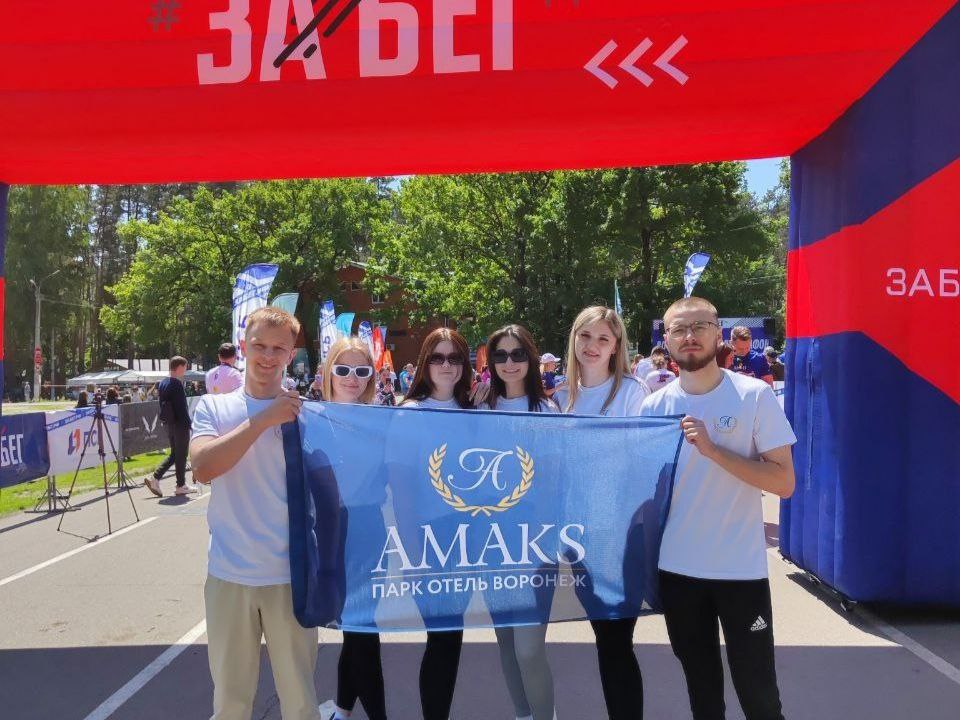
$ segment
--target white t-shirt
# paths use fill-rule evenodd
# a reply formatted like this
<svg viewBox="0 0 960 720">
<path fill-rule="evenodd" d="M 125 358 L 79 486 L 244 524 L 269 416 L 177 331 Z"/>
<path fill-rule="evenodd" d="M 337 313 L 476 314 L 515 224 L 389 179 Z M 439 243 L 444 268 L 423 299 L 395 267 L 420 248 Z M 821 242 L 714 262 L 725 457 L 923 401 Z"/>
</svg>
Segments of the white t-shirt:
<svg viewBox="0 0 960 720">
<path fill-rule="evenodd" d="M 645 383 L 633 376 L 623 376 L 619 390 L 607 408 L 602 410 L 604 404 L 612 389 L 614 380 L 613 376 L 600 385 L 588 388 L 581 386 L 574 406 L 570 412 L 579 415 L 601 415 L 613 417 L 626 417 L 639 415 L 641 406 L 649 391 Z M 569 396 L 569 388 L 561 388 L 555 393 L 554 398 L 562 412 L 566 412 L 567 403 Z"/>
<path fill-rule="evenodd" d="M 207 517 L 210 530 L 208 573 L 222 580 L 249 586 L 285 584 L 290 582 L 288 517 L 285 460 L 280 426 L 265 430 L 248 449 L 236 465 L 224 474 L 213 479 Z M 192 437 L 225 435 L 249 418 L 261 412 L 271 404 L 272 399 L 254 399 L 241 390 L 219 395 L 208 394 L 201 397 L 194 415 Z"/>
<path fill-rule="evenodd" d="M 525 395 L 517 398 L 498 398 L 495 410 L 499 411 L 518 412 L 529 412 L 529 400 Z M 560 413 L 559 408 L 553 403 L 547 400 L 540 403 L 540 412 L 547 413 Z M 484 402 L 478 406 L 478 410 L 489 410 L 491 409 L 488 403 Z"/>
<path fill-rule="evenodd" d="M 651 392 L 655 392 L 678 379 L 674 373 L 666 369 L 659 370 L 655 369 L 646 375 L 645 381 Z"/>
<path fill-rule="evenodd" d="M 416 407 L 439 409 L 461 409 L 455 398 L 441 401 L 428 397 L 422 400 L 412 400 L 406 401 L 401 405 L 404 407 L 409 407 L 418 408 Z"/>
<path fill-rule="evenodd" d="M 760 489 L 743 482 L 700 454 L 692 444 L 683 441 L 675 477 L 675 484 L 658 566 L 663 570 L 687 576 L 708 579 L 753 580 L 767 578 L 766 548 Z M 797 442 L 796 438 L 771 388 L 763 381 L 724 370 L 722 383 L 711 392 L 701 395 L 690 395 L 683 391 L 680 382 L 672 383 L 643 402 L 642 415 L 689 415 L 705 422 L 710 437 L 717 445 L 743 457 L 758 460 L 762 453 Z"/>
<path fill-rule="evenodd" d="M 645 357 L 644 359 L 640 360 L 634 371 L 635 376 L 639 379 L 645 379 L 649 373 L 655 369 L 650 359 Z"/>
<path fill-rule="evenodd" d="M 244 383 L 242 373 L 236 368 L 232 366 L 224 364 L 220 364 L 207 372 L 205 380 L 206 389 L 208 393 L 221 394 L 232 392 L 242 387 Z"/>
</svg>

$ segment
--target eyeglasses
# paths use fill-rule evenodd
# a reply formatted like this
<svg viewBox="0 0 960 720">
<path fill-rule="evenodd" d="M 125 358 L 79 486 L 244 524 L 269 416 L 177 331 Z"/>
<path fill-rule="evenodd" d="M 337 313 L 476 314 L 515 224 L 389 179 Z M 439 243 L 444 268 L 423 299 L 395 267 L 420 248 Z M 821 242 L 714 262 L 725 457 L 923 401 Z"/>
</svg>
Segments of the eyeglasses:
<svg viewBox="0 0 960 720">
<path fill-rule="evenodd" d="M 367 365 L 357 366 L 353 366 L 334 364 L 333 369 L 334 375 L 344 378 L 353 375 L 359 379 L 366 379 L 371 377 L 373 373 L 373 367 Z"/>
<path fill-rule="evenodd" d="M 448 355 L 445 355 L 441 353 L 434 353 L 428 356 L 427 361 L 428 365 L 441 366 L 446 362 L 453 366 L 463 365 L 463 356 L 458 353 L 452 353 Z"/>
<path fill-rule="evenodd" d="M 692 333 L 695 337 L 702 337 L 708 331 L 711 326 L 715 327 L 719 327 L 717 323 L 706 321 L 699 321 L 686 325 L 673 325 L 666 329 L 667 334 L 673 339 L 678 340 L 685 338 L 688 333 Z"/>
<path fill-rule="evenodd" d="M 508 352 L 505 350 L 497 350 L 490 354 L 494 364 L 505 364 L 508 359 L 512 360 L 516 363 L 520 363 L 528 361 L 529 357 L 526 350 L 523 348 L 516 348 Z"/>
</svg>

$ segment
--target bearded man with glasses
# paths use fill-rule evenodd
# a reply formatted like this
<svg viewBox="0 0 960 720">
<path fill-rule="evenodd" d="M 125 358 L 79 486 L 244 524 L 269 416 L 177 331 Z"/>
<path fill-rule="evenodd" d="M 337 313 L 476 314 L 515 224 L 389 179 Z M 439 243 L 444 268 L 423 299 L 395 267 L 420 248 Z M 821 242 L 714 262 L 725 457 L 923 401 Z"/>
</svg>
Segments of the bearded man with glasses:
<svg viewBox="0 0 960 720">
<path fill-rule="evenodd" d="M 795 486 L 791 447 L 797 440 L 770 386 L 761 380 L 719 368 L 715 358 L 722 339 L 716 308 L 704 299 L 693 297 L 674 302 L 664 315 L 667 346 L 680 369 L 680 378 L 644 400 L 640 414 L 649 416 L 680 415 L 684 441 L 676 468 L 674 489 L 659 558 L 661 596 L 671 647 L 683 667 L 694 720 L 721 720 L 725 717 L 724 680 L 719 635 L 722 626 L 732 678 L 746 720 L 783 720 L 775 669 L 773 627 L 762 505 L 763 491 L 789 498 Z"/>
</svg>

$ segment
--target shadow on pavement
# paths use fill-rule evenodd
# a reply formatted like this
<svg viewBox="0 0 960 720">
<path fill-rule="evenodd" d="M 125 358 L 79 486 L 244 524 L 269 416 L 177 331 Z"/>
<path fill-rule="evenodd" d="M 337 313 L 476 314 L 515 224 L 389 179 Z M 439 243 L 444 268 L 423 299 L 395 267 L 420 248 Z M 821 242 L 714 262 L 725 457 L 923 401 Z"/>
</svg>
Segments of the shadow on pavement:
<svg viewBox="0 0 960 720">
<path fill-rule="evenodd" d="M 960 698 L 960 688 L 917 660 L 913 672 L 903 672 L 915 658 L 897 647 L 782 647 L 778 649 L 778 669 L 786 716 L 792 720 L 845 718 L 895 720 L 911 717 L 926 720 L 955 720 Z M 83 718 L 164 651 L 162 646 L 113 647 L 0 651 L 0 696 L 4 697 L 4 717 L 31 720 Z M 120 720 L 199 720 L 210 716 L 212 687 L 207 668 L 206 646 L 198 643 L 187 650 L 111 716 Z M 497 646 L 491 643 L 468 643 L 464 647 L 452 720 L 502 720 L 514 717 L 500 670 Z M 551 643 L 548 649 L 555 676 L 559 719 L 598 717 L 602 704 L 594 646 L 588 643 Z M 636 648 L 644 674 L 646 717 L 655 720 L 690 720 L 685 685 L 669 646 L 645 645 Z M 414 643 L 384 643 L 383 654 L 390 716 L 395 720 L 414 720 L 419 717 L 418 676 L 422 646 Z M 339 644 L 321 645 L 317 673 L 319 701 L 334 697 Z M 253 718 L 280 719 L 267 657 L 264 651 Z M 728 680 L 728 719 L 740 720 L 742 716 Z M 362 720 L 367 716 L 358 708 L 353 717 Z"/>
</svg>

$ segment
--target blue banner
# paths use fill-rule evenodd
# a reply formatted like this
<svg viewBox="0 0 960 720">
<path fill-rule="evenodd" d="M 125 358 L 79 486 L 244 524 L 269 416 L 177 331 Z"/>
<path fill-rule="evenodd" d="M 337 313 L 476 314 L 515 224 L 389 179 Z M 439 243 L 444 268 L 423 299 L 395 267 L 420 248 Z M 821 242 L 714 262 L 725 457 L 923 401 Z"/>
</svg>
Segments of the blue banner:
<svg viewBox="0 0 960 720">
<path fill-rule="evenodd" d="M 768 317 L 743 317 L 739 318 L 719 318 L 724 341 L 729 341 L 733 327 L 742 326 L 751 330 L 751 349 L 761 352 L 773 342 L 773 338 L 767 336 L 766 327 L 771 324 L 772 319 Z M 663 320 L 654 320 L 651 339 L 653 346 L 664 346 L 664 325 Z"/>
<path fill-rule="evenodd" d="M 0 488 L 10 486 L 47 475 L 50 463 L 48 454 L 45 413 L 29 413 L 0 417 Z"/>
<path fill-rule="evenodd" d="M 270 306 L 279 308 L 287 312 L 292 315 L 296 315 L 296 309 L 299 302 L 299 293 L 285 293 L 275 296 L 270 303 Z"/>
<path fill-rule="evenodd" d="M 373 336 L 371 323 L 367 321 L 362 321 L 359 326 L 358 331 L 359 337 L 368 347 L 372 358 L 374 355 Z"/>
<path fill-rule="evenodd" d="M 341 337 L 349 337 L 352 333 L 352 328 L 355 317 L 355 313 L 340 313 L 336 319 L 336 328 Z"/>
<path fill-rule="evenodd" d="M 690 297 L 693 293 L 694 289 L 707 266 L 712 256 L 706 253 L 694 253 L 688 259 L 685 265 L 684 274 L 684 283 L 685 293 L 684 297 Z"/>
<path fill-rule="evenodd" d="M 267 306 L 267 302 L 272 284 L 279 270 L 278 265 L 266 264 L 253 264 L 245 268 L 237 277 L 233 288 L 232 301 L 233 334 L 232 341 L 237 348 L 237 361 L 241 368 L 245 360 L 240 344 L 240 340 L 244 339 L 247 317 L 256 310 Z"/>
<path fill-rule="evenodd" d="M 321 361 L 325 361 L 328 353 L 333 344 L 338 338 L 336 324 L 336 315 L 333 301 L 328 299 L 321 306 L 318 332 L 320 343 L 320 357 Z"/>
<path fill-rule="evenodd" d="M 304 626 L 333 626 L 356 631 L 393 631 L 531 624 L 551 621 L 629 617 L 659 609 L 656 567 L 680 439 L 678 418 L 612 418 L 520 413 L 417 409 L 305 402 L 298 423 L 284 426 L 290 524 L 292 589 L 296 616 Z"/>
</svg>

